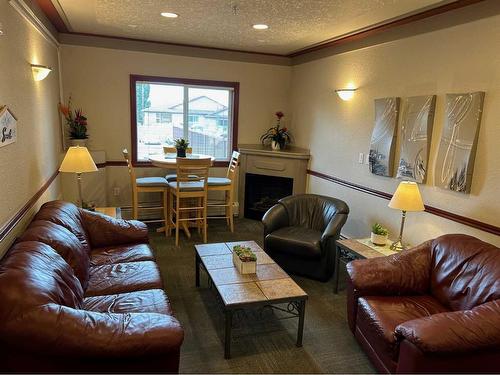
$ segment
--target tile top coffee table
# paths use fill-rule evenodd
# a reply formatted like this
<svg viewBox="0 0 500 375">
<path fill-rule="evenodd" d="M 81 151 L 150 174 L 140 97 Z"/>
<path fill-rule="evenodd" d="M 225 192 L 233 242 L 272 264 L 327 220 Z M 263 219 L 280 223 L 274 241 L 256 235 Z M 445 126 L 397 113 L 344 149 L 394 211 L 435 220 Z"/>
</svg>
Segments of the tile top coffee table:
<svg viewBox="0 0 500 375">
<path fill-rule="evenodd" d="M 242 309 L 288 303 L 294 308 L 287 310 L 299 319 L 296 346 L 302 346 L 302 341 L 305 312 L 305 304 L 308 296 L 285 271 L 280 268 L 254 241 L 205 244 L 195 245 L 196 251 L 196 286 L 200 287 L 200 269 L 203 268 L 216 289 L 223 303 L 225 318 L 225 359 L 230 358 L 230 350 L 233 312 L 237 309 Z M 257 256 L 257 270 L 255 274 L 240 274 L 233 264 L 232 257 L 232 250 L 235 245 L 249 246 Z"/>
</svg>

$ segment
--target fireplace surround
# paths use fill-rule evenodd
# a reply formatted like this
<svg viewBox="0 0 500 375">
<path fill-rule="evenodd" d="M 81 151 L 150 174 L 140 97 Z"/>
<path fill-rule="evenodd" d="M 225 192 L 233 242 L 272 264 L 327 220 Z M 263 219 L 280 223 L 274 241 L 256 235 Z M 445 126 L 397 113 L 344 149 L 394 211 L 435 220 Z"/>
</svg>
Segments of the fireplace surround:
<svg viewBox="0 0 500 375">
<path fill-rule="evenodd" d="M 291 146 L 287 146 L 285 150 L 276 151 L 260 144 L 241 144 L 239 148 L 240 155 L 239 189 L 238 195 L 240 200 L 239 209 L 239 215 L 252 219 L 260 220 L 265 212 L 280 199 L 288 195 L 305 193 L 306 188 L 307 168 L 310 157 L 309 150 Z"/>
</svg>

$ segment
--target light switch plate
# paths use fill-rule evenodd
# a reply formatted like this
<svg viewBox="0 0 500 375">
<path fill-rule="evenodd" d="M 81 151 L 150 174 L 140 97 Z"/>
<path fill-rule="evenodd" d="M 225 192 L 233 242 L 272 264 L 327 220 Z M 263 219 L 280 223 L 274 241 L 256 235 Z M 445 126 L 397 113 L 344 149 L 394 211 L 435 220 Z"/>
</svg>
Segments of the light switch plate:
<svg viewBox="0 0 500 375">
<path fill-rule="evenodd" d="M 364 153 L 359 153 L 358 159 L 358 163 L 361 164 L 365 163 L 364 162 Z"/>
</svg>

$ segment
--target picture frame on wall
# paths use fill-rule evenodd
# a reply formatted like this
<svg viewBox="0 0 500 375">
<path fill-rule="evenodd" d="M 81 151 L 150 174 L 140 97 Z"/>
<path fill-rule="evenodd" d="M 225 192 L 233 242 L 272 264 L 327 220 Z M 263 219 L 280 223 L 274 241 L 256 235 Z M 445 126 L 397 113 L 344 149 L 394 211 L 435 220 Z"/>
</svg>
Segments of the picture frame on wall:
<svg viewBox="0 0 500 375">
<path fill-rule="evenodd" d="M 0 148 L 11 144 L 17 142 L 17 119 L 10 109 L 5 105 L 0 107 Z"/>
</svg>

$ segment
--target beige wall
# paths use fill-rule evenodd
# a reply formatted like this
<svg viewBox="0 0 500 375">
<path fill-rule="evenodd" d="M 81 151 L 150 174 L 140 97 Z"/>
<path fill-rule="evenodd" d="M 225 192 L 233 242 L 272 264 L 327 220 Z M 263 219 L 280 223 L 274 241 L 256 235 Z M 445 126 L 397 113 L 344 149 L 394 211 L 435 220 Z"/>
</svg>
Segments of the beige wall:
<svg viewBox="0 0 500 375">
<path fill-rule="evenodd" d="M 8 105 L 18 119 L 17 128 L 17 142 L 0 149 L 0 170 L 2 175 L 0 185 L 0 227 L 4 226 L 37 192 L 57 169 L 61 150 L 60 122 L 57 112 L 57 104 L 59 100 L 58 60 L 56 47 L 48 42 L 43 36 L 6 1 L 0 1 L 0 21 L 3 26 L 4 35 L 0 36 L 0 105 Z M 38 82 L 33 81 L 30 63 L 35 63 L 52 66 L 54 70 L 44 81 Z M 26 217 L 0 244 L 0 255 L 4 252 L 32 214 L 30 211 Z M 57 178 L 48 190 L 39 200 L 35 208 L 44 201 L 54 199 L 59 195 L 59 182 Z"/>
<path fill-rule="evenodd" d="M 90 139 L 89 148 L 96 150 L 105 150 L 107 160 L 122 160 L 121 150 L 125 147 L 131 148 L 129 75 L 133 74 L 240 82 L 238 143 L 257 143 L 260 135 L 272 124 L 274 111 L 279 110 L 287 111 L 287 107 L 291 69 L 287 66 L 282 66 L 198 58 L 92 47 L 63 45 L 62 54 L 63 89 L 66 98 L 71 94 L 75 105 L 81 106 L 88 115 Z M 108 204 L 130 205 L 129 181 L 125 167 L 107 167 Z M 141 174 L 154 175 L 161 175 L 162 171 L 158 169 L 141 169 Z M 121 187 L 121 193 L 119 197 L 112 196 L 113 187 Z"/>
<path fill-rule="evenodd" d="M 293 120 L 292 129 L 299 146 L 310 148 L 312 154 L 311 169 L 392 194 L 399 180 L 371 175 L 367 165 L 358 164 L 358 152 L 368 153 L 374 119 L 374 98 L 438 94 L 431 154 L 429 183 L 421 189 L 425 202 L 430 205 L 495 225 L 500 226 L 500 201 L 498 197 L 500 182 L 500 60 L 500 15 L 446 29 L 332 56 L 292 67 L 292 96 Z M 432 186 L 433 176 L 432 172 L 444 116 L 444 94 L 481 90 L 486 93 L 471 195 L 465 195 L 447 191 Z M 351 206 L 351 214 L 343 232 L 350 236 L 368 236 L 372 222 L 378 221 L 390 228 L 393 237 L 397 234 L 401 214 L 387 208 L 387 201 L 310 176 L 308 191 L 338 197 L 345 200 Z M 444 233 L 467 233 L 500 245 L 500 238 L 426 213 L 410 213 L 406 230 L 407 240 L 414 244 Z M 342 101 L 334 94 L 333 89 L 345 87 L 350 82 L 360 89 L 349 103 Z"/>
</svg>

